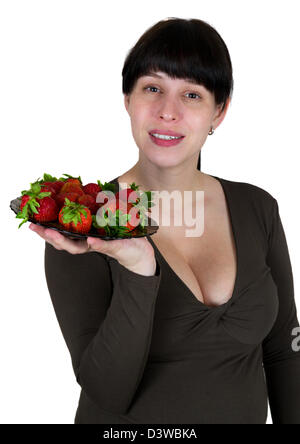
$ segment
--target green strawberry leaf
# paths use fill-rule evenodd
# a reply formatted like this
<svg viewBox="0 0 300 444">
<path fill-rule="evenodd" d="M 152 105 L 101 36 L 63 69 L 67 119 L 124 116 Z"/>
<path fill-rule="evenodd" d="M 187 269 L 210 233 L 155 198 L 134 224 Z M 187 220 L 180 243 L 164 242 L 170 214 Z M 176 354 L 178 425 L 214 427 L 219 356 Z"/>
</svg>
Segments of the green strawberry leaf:
<svg viewBox="0 0 300 444">
<path fill-rule="evenodd" d="M 51 192 L 42 192 L 38 194 L 38 198 L 41 199 L 44 197 L 50 196 L 51 194 Z"/>
<path fill-rule="evenodd" d="M 104 182 L 106 183 L 102 184 L 100 180 L 97 180 L 97 184 L 100 186 L 102 191 L 108 190 L 109 191 L 113 191 L 111 192 L 115 193 L 116 188 L 115 184 L 111 183 Z"/>
<path fill-rule="evenodd" d="M 135 184 L 135 183 L 134 181 L 131 185 L 130 183 L 130 188 L 135 191 L 138 191 L 139 190 L 139 186 Z"/>
<path fill-rule="evenodd" d="M 63 174 L 63 176 L 67 176 L 66 178 L 62 177 L 58 179 L 61 181 L 65 181 L 69 178 L 74 179 L 78 179 L 82 185 L 82 181 L 80 176 L 76 177 L 72 176 L 68 174 Z"/>
<path fill-rule="evenodd" d="M 18 228 L 19 228 L 25 223 L 28 221 L 28 218 L 26 218 L 19 224 Z"/>
<path fill-rule="evenodd" d="M 52 176 L 52 175 L 45 173 L 44 172 L 43 181 L 46 182 L 54 182 L 58 180 L 57 178 Z"/>
<path fill-rule="evenodd" d="M 31 187 L 30 191 L 36 194 L 37 194 L 41 191 L 41 187 L 39 182 L 33 182 L 35 183 L 31 183 Z"/>
</svg>

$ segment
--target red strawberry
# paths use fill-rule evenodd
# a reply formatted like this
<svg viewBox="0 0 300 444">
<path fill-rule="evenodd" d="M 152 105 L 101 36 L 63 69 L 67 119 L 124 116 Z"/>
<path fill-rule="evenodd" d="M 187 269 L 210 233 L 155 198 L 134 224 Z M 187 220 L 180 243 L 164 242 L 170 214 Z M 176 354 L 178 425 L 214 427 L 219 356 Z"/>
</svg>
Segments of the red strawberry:
<svg viewBox="0 0 300 444">
<path fill-rule="evenodd" d="M 136 203 L 137 203 L 140 196 L 138 189 L 139 189 L 139 186 L 136 185 L 134 181 L 131 185 L 130 183 L 130 188 L 124 189 L 116 193 L 116 198 L 117 200 L 120 199 L 124 200 L 125 202 Z"/>
<path fill-rule="evenodd" d="M 25 194 L 22 197 L 20 207 L 20 211 L 22 211 L 24 207 L 30 198 L 30 196 Z"/>
<path fill-rule="evenodd" d="M 86 207 L 76 202 L 72 202 L 66 197 L 66 203 L 61 209 L 59 213 L 59 221 L 67 230 L 83 234 L 87 234 L 89 232 L 92 225 L 92 216 L 90 210 Z"/>
<path fill-rule="evenodd" d="M 104 227 L 100 227 L 97 222 L 96 215 L 92 215 L 92 224 L 93 226 L 96 230 L 98 234 L 103 235 L 108 235 L 107 226 L 106 228 Z"/>
<path fill-rule="evenodd" d="M 62 208 L 65 203 L 65 198 L 67 198 L 71 201 L 76 202 L 77 200 L 80 196 L 79 194 L 74 192 L 69 192 L 71 193 L 58 193 L 58 194 L 54 196 L 54 198 L 60 210 Z"/>
<path fill-rule="evenodd" d="M 61 225 L 62 225 L 65 230 L 70 231 L 70 227 L 71 223 L 69 222 L 64 222 L 63 217 L 62 209 L 65 207 L 63 206 L 60 210 L 58 217 L 58 220 Z"/>
<path fill-rule="evenodd" d="M 82 185 L 81 181 L 79 179 L 75 178 L 68 178 L 70 179 L 66 179 L 65 183 L 70 183 L 74 185 L 77 185 L 81 187 Z"/>
<path fill-rule="evenodd" d="M 22 197 L 21 201 L 20 210 L 16 216 L 18 218 L 23 220 L 18 228 L 20 228 L 24 223 L 28 221 L 30 217 L 40 222 L 49 222 L 57 219 L 58 212 L 58 208 L 56 204 L 55 200 L 50 197 L 51 192 L 42 191 L 41 186 L 38 181 L 30 184 L 31 186 L 29 190 L 22 191 Z"/>
<path fill-rule="evenodd" d="M 107 203 L 110 197 L 111 197 L 110 194 L 113 193 L 115 197 L 115 195 L 116 187 L 114 183 L 106 182 L 103 185 L 100 180 L 97 180 L 98 186 L 100 187 L 100 191 L 97 193 L 96 198 L 96 202 L 98 206 L 98 208 L 102 207 L 105 203 Z M 111 193 L 106 193 L 109 192 Z"/>
<path fill-rule="evenodd" d="M 44 172 L 43 179 L 38 181 L 39 182 L 41 186 L 50 186 L 55 189 L 55 191 L 57 194 L 60 190 L 60 189 L 64 183 L 64 181 L 60 180 L 59 180 L 55 177 L 49 174 L 45 173 Z"/>
<path fill-rule="evenodd" d="M 80 195 L 84 195 L 84 191 L 83 191 L 81 186 L 77 184 L 75 184 L 71 182 L 67 182 L 61 187 L 60 192 L 60 193 L 64 193 L 75 192 Z"/>
<path fill-rule="evenodd" d="M 54 189 L 56 193 L 59 193 L 61 188 L 64 184 L 64 182 L 62 181 L 57 180 L 57 181 L 50 182 L 52 181 L 46 181 L 41 183 L 41 186 L 50 186 Z"/>
<path fill-rule="evenodd" d="M 82 205 L 86 206 L 90 209 L 91 213 L 91 214 L 95 214 L 97 211 L 99 207 L 100 206 L 96 203 L 96 199 L 93 196 L 88 194 L 84 194 L 84 195 L 78 197 L 77 202 L 81 204 Z"/>
<path fill-rule="evenodd" d="M 102 189 L 98 184 L 94 183 L 89 183 L 85 185 L 82 188 L 85 194 L 88 194 L 96 198 L 98 193 L 101 191 L 102 191 Z"/>
<path fill-rule="evenodd" d="M 120 201 L 119 205 L 119 209 L 125 214 L 129 214 L 130 212 L 131 217 L 128 221 L 126 225 L 126 226 L 130 232 L 132 230 L 138 225 L 139 225 L 139 220 L 140 218 L 138 209 L 132 204 L 134 203 L 127 203 L 127 205 L 122 203 L 122 201 Z"/>
<path fill-rule="evenodd" d="M 17 227 L 19 228 L 31 217 L 41 222 L 52 221 L 57 219 L 58 212 L 58 208 L 55 200 L 50 197 L 51 192 L 43 192 L 40 184 L 37 180 L 36 182 L 30 184 L 31 186 L 30 190 L 23 190 L 20 208 L 20 211 L 17 213 L 16 218 L 22 218 L 23 222 Z"/>
<path fill-rule="evenodd" d="M 68 177 L 67 179 L 63 178 L 63 177 L 58 180 L 62 180 L 66 183 L 73 183 L 75 186 L 75 184 L 81 187 L 82 185 L 82 181 L 80 176 L 76 178 L 68 174 L 63 174 L 63 175 Z"/>
<path fill-rule="evenodd" d="M 49 196 L 41 199 L 38 198 L 36 199 L 40 206 L 38 209 L 38 212 L 33 214 L 33 218 L 37 221 L 42 222 L 53 221 L 57 219 L 58 215 L 59 209 L 54 199 Z"/>
<path fill-rule="evenodd" d="M 104 235 L 107 235 L 105 228 L 101 227 L 100 228 L 96 228 L 98 234 L 106 236 Z"/>
<path fill-rule="evenodd" d="M 51 185 L 46 185 L 43 183 L 39 184 L 41 185 L 41 191 L 44 192 L 49 192 L 52 194 L 50 195 L 52 198 L 56 195 L 56 191 L 55 188 Z"/>
<path fill-rule="evenodd" d="M 114 199 L 110 199 L 98 216 L 102 222 L 106 220 L 107 224 L 105 227 L 107 234 L 116 235 L 128 233 L 134 229 L 139 225 L 139 221 L 140 217 L 138 208 L 134 209 L 134 205 L 131 203 L 127 203 L 121 200 L 117 201 Z M 94 219 L 94 225 L 97 229 L 99 226 L 95 217 Z M 111 220 L 111 224 L 107 223 Z"/>
<path fill-rule="evenodd" d="M 110 197 L 110 196 L 107 195 L 105 191 L 101 191 L 97 194 L 96 201 L 99 209 L 101 207 L 109 201 Z"/>
</svg>

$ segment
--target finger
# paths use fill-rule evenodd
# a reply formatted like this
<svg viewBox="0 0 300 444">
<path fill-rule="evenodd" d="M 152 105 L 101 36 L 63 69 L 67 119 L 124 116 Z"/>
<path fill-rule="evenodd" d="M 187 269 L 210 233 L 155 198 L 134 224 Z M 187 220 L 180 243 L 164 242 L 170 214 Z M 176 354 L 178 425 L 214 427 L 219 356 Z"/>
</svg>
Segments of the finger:
<svg viewBox="0 0 300 444">
<path fill-rule="evenodd" d="M 33 231 L 35 232 L 47 242 L 59 250 L 65 250 L 72 254 L 81 254 L 87 252 L 88 248 L 87 244 L 85 240 L 78 240 L 74 241 L 68 238 L 57 231 L 50 228 L 46 228 L 33 224 L 34 228 Z M 32 229 L 31 225 L 29 229 Z"/>
<path fill-rule="evenodd" d="M 66 236 L 58 232 L 58 231 L 47 228 L 45 231 L 45 236 L 54 244 L 55 248 L 61 250 L 61 249 L 65 250 L 71 254 L 80 254 L 88 252 L 88 246 L 86 240 L 72 240 L 70 239 Z"/>
<path fill-rule="evenodd" d="M 49 237 L 48 234 L 51 231 L 49 230 L 47 228 L 47 234 L 46 232 L 46 228 L 32 223 L 29 226 L 29 228 L 45 240 L 47 240 L 48 236 L 50 239 L 51 233 Z M 54 230 L 50 230 L 52 231 Z M 51 238 L 52 240 L 52 237 Z"/>
<path fill-rule="evenodd" d="M 107 241 L 102 239 L 90 237 L 87 238 L 87 243 L 90 249 L 90 251 L 94 251 L 102 253 L 107 254 L 113 257 L 117 254 L 120 248 L 120 241 L 116 240 Z"/>
<path fill-rule="evenodd" d="M 47 242 L 54 246 L 56 249 L 60 250 L 62 249 L 59 243 L 61 242 L 61 237 L 62 235 L 54 230 L 40 226 L 33 224 L 32 224 L 28 227 L 37 234 L 43 239 Z"/>
</svg>

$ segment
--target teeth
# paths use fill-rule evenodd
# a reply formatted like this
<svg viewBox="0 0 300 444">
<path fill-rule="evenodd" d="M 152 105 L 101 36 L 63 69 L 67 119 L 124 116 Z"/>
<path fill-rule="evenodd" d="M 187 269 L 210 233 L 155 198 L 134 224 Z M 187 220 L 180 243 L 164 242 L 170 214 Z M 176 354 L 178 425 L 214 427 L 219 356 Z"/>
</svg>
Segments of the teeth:
<svg viewBox="0 0 300 444">
<path fill-rule="evenodd" d="M 182 136 L 178 137 L 164 135 L 153 133 L 152 136 L 162 139 L 169 140 L 182 138 L 180 137 Z"/>
</svg>

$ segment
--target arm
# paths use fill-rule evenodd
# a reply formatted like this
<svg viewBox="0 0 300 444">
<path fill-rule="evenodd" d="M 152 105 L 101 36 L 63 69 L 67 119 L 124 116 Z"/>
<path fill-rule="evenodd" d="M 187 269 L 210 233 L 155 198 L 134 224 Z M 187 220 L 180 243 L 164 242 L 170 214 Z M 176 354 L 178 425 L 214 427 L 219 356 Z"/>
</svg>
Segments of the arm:
<svg viewBox="0 0 300 444">
<path fill-rule="evenodd" d="M 263 362 L 266 378 L 271 413 L 273 424 L 300 424 L 300 351 L 294 351 L 292 347 L 292 341 L 296 338 L 292 334 L 293 329 L 299 325 L 294 297 L 293 277 L 288 248 L 283 227 L 281 221 L 277 202 L 274 198 L 271 232 L 269 238 L 269 247 L 267 257 L 267 262 L 271 269 L 272 276 L 278 291 L 279 306 L 277 318 L 270 332 L 263 342 Z"/>
<path fill-rule="evenodd" d="M 111 271 L 106 255 L 94 252 L 73 255 L 64 250 L 58 250 L 46 241 L 45 250 L 45 272 L 47 284 L 58 322 L 71 356 L 73 369 L 78 383 L 91 399 L 97 404 L 100 409 L 119 414 L 123 414 L 127 411 L 142 376 L 147 359 L 150 345 L 155 304 L 161 277 L 160 265 L 157 263 L 156 275 L 146 276 L 128 270 L 114 259 L 110 261 L 116 276 L 115 283 L 111 277 Z"/>
</svg>

